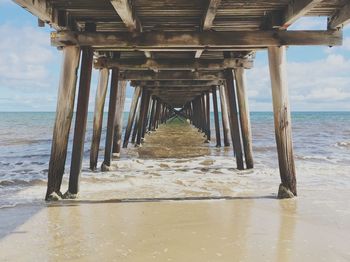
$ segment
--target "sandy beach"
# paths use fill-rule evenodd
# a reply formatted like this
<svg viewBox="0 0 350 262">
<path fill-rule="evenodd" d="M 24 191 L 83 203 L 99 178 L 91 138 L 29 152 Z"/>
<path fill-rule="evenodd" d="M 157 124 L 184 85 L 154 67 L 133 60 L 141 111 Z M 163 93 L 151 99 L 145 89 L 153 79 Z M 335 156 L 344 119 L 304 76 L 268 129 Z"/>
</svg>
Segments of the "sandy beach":
<svg viewBox="0 0 350 262">
<path fill-rule="evenodd" d="M 214 149 L 203 143 L 203 135 L 189 125 L 183 125 L 176 127 L 168 125 L 147 136 L 143 147 L 129 152 L 135 159 L 121 159 L 113 163 L 115 171 L 97 176 L 86 174 L 82 181 L 82 192 L 79 200 L 63 201 L 55 203 L 46 203 L 42 200 L 0 210 L 0 247 L 1 261 L 187 261 L 350 261 L 350 252 L 348 245 L 350 226 L 350 199 L 348 176 L 326 177 L 332 169 L 323 168 L 323 172 L 314 173 L 311 168 L 300 168 L 299 197 L 288 200 L 277 200 L 276 196 L 279 180 L 277 169 L 268 174 L 258 165 L 255 171 L 236 171 L 231 156 L 226 156 L 224 151 L 214 157 L 207 154 Z M 169 127 L 173 130 L 169 140 L 163 137 L 169 132 Z M 32 192 L 28 189 L 17 194 L 28 195 Z M 35 192 L 43 192 L 45 185 L 41 185 Z M 191 143 L 191 147 L 182 147 L 183 143 Z M 179 135 L 186 139 L 179 144 Z"/>
</svg>

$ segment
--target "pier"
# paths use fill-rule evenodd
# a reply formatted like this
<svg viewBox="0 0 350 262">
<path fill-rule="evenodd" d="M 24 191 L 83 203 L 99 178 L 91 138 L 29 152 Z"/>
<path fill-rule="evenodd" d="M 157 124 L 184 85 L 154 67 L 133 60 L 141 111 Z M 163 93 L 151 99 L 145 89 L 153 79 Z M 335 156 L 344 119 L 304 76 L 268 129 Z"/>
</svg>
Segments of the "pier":
<svg viewBox="0 0 350 262">
<path fill-rule="evenodd" d="M 175 118 L 187 121 L 205 135 L 202 143 L 212 140 L 211 126 L 215 126 L 216 147 L 231 146 L 233 151 L 232 158 L 239 170 L 254 168 L 248 97 L 249 81 L 246 77 L 246 71 L 253 67 L 256 51 L 268 52 L 274 117 L 275 133 L 281 182 L 278 191 L 278 198 L 291 198 L 297 196 L 297 187 L 291 128 L 292 124 L 288 94 L 286 47 L 309 45 L 331 46 L 342 45 L 342 27 L 350 21 L 350 2 L 341 0 L 285 0 L 281 1 L 179 0 L 170 1 L 166 0 L 147 1 L 137 0 L 63 1 L 47 0 L 13 0 L 37 17 L 39 26 L 52 26 L 51 43 L 62 53 L 63 59 L 59 84 L 56 117 L 53 134 L 46 200 L 68 199 L 78 197 L 82 165 L 89 98 L 92 69 L 99 70 L 99 79 L 95 102 L 93 132 L 90 160 L 90 169 L 101 168 L 104 172 L 110 169 L 113 159 L 123 153 L 122 149 L 132 145 L 141 147 L 147 133 L 161 131 L 160 126 Z M 303 16 L 323 16 L 329 18 L 323 30 L 287 30 L 293 23 Z M 67 153 L 69 132 L 73 123 L 74 128 L 73 143 L 68 190 L 63 194 L 61 187 Z M 124 107 L 127 81 L 135 88 L 126 130 L 122 138 L 122 111 Z M 103 164 L 97 162 L 101 138 L 103 109 L 108 102 L 107 130 Z M 214 113 L 214 124 L 210 120 L 211 108 Z M 75 124 L 71 121 L 76 107 Z M 222 115 L 222 126 L 219 121 L 219 110 Z M 110 101 L 105 101 L 108 91 Z"/>
</svg>

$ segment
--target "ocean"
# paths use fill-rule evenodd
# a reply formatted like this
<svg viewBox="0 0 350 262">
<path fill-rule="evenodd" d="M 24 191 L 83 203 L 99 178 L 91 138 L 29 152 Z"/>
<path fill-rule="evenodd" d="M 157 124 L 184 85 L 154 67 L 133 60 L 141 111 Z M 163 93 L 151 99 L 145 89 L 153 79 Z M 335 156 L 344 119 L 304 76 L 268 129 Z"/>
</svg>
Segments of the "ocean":
<svg viewBox="0 0 350 262">
<path fill-rule="evenodd" d="M 89 152 L 92 134 L 92 123 L 93 115 L 89 112 L 82 175 L 82 197 L 92 197 L 104 192 L 106 197 L 174 197 L 191 195 L 200 196 L 213 196 L 266 193 L 276 193 L 279 183 L 277 154 L 274 135 L 273 116 L 271 112 L 252 112 L 251 119 L 255 167 L 253 171 L 238 172 L 235 168 L 232 147 L 226 148 L 216 148 L 213 114 L 211 123 L 212 135 L 211 143 L 206 145 L 210 150 L 208 155 L 181 160 L 177 159 L 145 159 L 139 158 L 135 149 L 131 143 L 128 150 L 122 150 L 121 157 L 116 163 L 116 171 L 107 173 L 89 171 Z M 13 113 L 1 112 L 0 117 L 0 208 L 10 207 L 28 203 L 42 203 L 45 194 L 53 125 L 55 113 L 47 112 Z M 292 118 L 294 149 L 298 182 L 301 188 L 301 195 L 303 187 L 315 188 L 332 187 L 336 188 L 350 185 L 350 112 L 293 112 Z M 105 113 L 99 160 L 100 166 L 103 154 L 105 131 L 107 115 Z M 69 173 L 71 147 L 68 148 L 64 186 L 67 182 L 67 173 Z M 126 124 L 128 114 L 124 113 L 124 129 Z M 70 134 L 70 146 L 74 135 Z M 73 121 L 71 131 L 75 127 Z"/>
</svg>

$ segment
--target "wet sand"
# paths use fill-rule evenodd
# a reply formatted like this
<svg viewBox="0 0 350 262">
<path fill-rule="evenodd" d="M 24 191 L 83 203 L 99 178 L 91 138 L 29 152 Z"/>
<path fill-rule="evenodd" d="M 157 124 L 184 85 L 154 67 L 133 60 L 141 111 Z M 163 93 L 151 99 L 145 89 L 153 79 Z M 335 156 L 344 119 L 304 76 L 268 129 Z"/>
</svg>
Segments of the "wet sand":
<svg viewBox="0 0 350 262">
<path fill-rule="evenodd" d="M 89 192 L 86 184 L 82 186 L 82 197 L 78 200 L 47 204 L 43 202 L 0 209 L 0 261 L 7 261 L 156 261 L 350 261 L 350 251 L 348 245 L 350 238 L 350 191 L 348 186 L 311 186 L 316 177 L 305 178 L 301 176 L 299 182 L 299 197 L 291 200 L 276 200 L 272 189 L 277 192 L 278 178 L 246 173 L 238 173 L 229 170 L 236 178 L 230 182 L 223 178 L 222 182 L 230 187 L 236 186 L 248 189 L 235 194 L 228 191 L 219 191 L 215 196 L 201 192 L 194 193 L 190 189 L 196 184 L 189 184 L 188 193 L 184 190 L 175 196 L 176 190 L 170 191 L 159 182 L 139 190 L 130 188 L 115 192 Z M 178 125 L 177 129 L 172 129 L 171 140 L 166 140 L 169 126 L 164 126 L 158 131 L 147 136 L 143 148 L 136 149 L 140 158 L 147 159 L 153 157 L 162 159 L 170 156 L 178 159 L 178 165 L 189 160 L 181 157 L 199 156 L 200 162 L 195 162 L 200 171 L 211 172 L 210 167 L 216 163 L 207 154 L 216 149 L 209 149 L 207 144 L 203 144 L 203 136 L 190 126 Z M 210 175 L 218 180 L 227 174 L 214 174 Z M 218 187 L 221 183 L 208 181 L 208 185 Z M 181 186 L 186 183 L 186 174 L 181 178 Z M 160 168 L 172 170 L 172 164 Z M 240 186 L 237 181 L 245 181 Z M 255 181 L 259 186 L 251 186 Z M 183 143 L 187 143 L 187 147 L 183 148 Z M 166 149 L 172 147 L 174 152 Z M 117 160 L 114 168 L 118 168 Z"/>
</svg>

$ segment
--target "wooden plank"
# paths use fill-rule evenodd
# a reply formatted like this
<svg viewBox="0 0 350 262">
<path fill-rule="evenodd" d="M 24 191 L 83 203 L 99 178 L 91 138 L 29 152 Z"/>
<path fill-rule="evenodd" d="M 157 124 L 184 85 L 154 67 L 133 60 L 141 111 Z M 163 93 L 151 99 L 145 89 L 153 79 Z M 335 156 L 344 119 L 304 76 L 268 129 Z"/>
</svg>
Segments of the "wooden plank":
<svg viewBox="0 0 350 262">
<path fill-rule="evenodd" d="M 212 87 L 212 97 L 213 101 L 214 117 L 215 127 L 216 135 L 217 147 L 221 147 L 221 139 L 220 132 L 219 117 L 218 108 L 217 93 L 217 89 L 214 85 L 214 87 Z"/>
<path fill-rule="evenodd" d="M 252 143 L 252 139 L 250 119 L 248 99 L 246 92 L 246 83 L 245 72 L 244 68 L 238 68 L 234 70 L 237 88 L 237 98 L 239 109 L 240 123 L 245 159 L 247 169 L 252 169 L 254 166 L 253 156 Z"/>
<path fill-rule="evenodd" d="M 120 80 L 129 80 L 152 81 L 175 80 L 173 79 L 180 80 L 218 80 L 216 79 L 224 80 L 225 78 L 224 73 L 217 71 L 199 71 L 195 72 L 185 71 L 162 71 L 158 72 L 148 71 L 143 71 L 130 70 L 128 71 L 124 71 L 119 74 Z"/>
<path fill-rule="evenodd" d="M 111 3 L 118 14 L 130 32 L 137 32 L 142 30 L 139 22 L 132 9 L 132 6 L 130 5 L 130 1 L 126 0 L 110 0 Z"/>
<path fill-rule="evenodd" d="M 184 87 L 188 87 L 186 86 L 194 87 L 198 87 L 218 85 L 223 83 L 223 81 L 217 80 L 179 80 L 176 79 L 172 80 L 168 80 L 160 81 L 162 80 L 148 81 L 131 81 L 131 86 L 143 86 L 148 87 L 148 86 L 152 87 L 156 87 L 161 89 L 163 87 L 177 87 L 175 86 Z"/>
<path fill-rule="evenodd" d="M 223 127 L 224 145 L 226 146 L 230 146 L 229 136 L 230 132 L 229 123 L 228 112 L 227 107 L 226 94 L 225 87 L 226 86 L 222 85 L 220 87 L 220 99 L 221 107 L 222 123 Z"/>
<path fill-rule="evenodd" d="M 324 0 L 291 0 L 287 7 L 284 11 L 282 17 L 282 21 L 280 27 L 284 29 L 287 29 L 291 24 L 295 22 L 300 18 L 305 15 L 320 3 Z"/>
<path fill-rule="evenodd" d="M 341 28 L 350 23 L 350 4 L 348 1 L 348 3 L 344 5 L 341 9 L 337 10 L 333 16 L 329 17 L 328 22 L 328 28 L 330 29 L 334 29 Z"/>
<path fill-rule="evenodd" d="M 108 112 L 107 129 L 106 136 L 105 149 L 104 160 L 101 168 L 103 172 L 104 171 L 108 171 L 110 168 L 112 157 L 112 149 L 114 133 L 114 124 L 116 112 L 116 108 L 118 83 L 118 77 L 119 73 L 118 69 L 112 69 L 112 73 L 110 89 L 109 106 Z"/>
<path fill-rule="evenodd" d="M 217 10 L 221 2 L 221 0 L 209 0 L 208 6 L 204 16 L 203 18 L 202 27 L 203 30 L 207 30 L 211 29 L 214 20 L 217 12 Z"/>
<path fill-rule="evenodd" d="M 291 119 L 291 115 L 288 96 L 286 61 L 286 52 L 285 47 L 272 47 L 268 49 L 270 73 L 272 90 L 273 106 L 275 130 L 275 134 L 278 154 L 279 166 L 280 174 L 282 182 L 279 189 L 278 196 L 280 198 L 289 198 L 297 195 L 296 184 L 296 176 L 293 151 Z"/>
<path fill-rule="evenodd" d="M 136 112 L 140 94 L 141 92 L 141 90 L 139 86 L 135 87 L 135 88 L 133 96 L 132 101 L 129 112 L 127 127 L 125 131 L 123 146 L 123 148 L 127 148 L 129 141 L 132 129 L 132 126 L 135 119 Z"/>
<path fill-rule="evenodd" d="M 114 156 L 120 157 L 121 145 L 122 133 L 123 123 L 123 119 L 124 107 L 126 96 L 126 89 L 127 81 L 119 81 L 118 86 L 116 112 L 114 125 L 115 127 L 113 143 L 113 149 L 112 151 Z"/>
<path fill-rule="evenodd" d="M 118 68 L 121 70 L 152 70 L 156 71 L 161 70 L 222 70 L 228 68 L 238 68 L 236 67 L 253 68 L 253 60 L 249 59 L 233 58 L 229 58 L 217 60 L 209 59 L 205 60 L 189 59 L 191 60 L 175 59 L 170 60 L 166 59 L 159 60 L 151 59 L 130 59 L 126 60 L 118 59 L 113 59 L 102 57 L 96 59 L 94 64 L 95 68 Z"/>
<path fill-rule="evenodd" d="M 51 33 L 51 42 L 53 46 L 62 46 L 74 44 L 81 46 L 91 46 L 95 48 L 101 47 L 110 49 L 117 48 L 136 51 L 142 49 L 152 51 L 178 49 L 180 46 L 183 51 L 187 49 L 194 50 L 203 49 L 210 50 L 212 49 L 245 47 L 254 48 L 274 46 L 293 45 L 317 45 L 334 46 L 342 44 L 342 32 L 331 30 L 326 31 L 316 30 L 303 31 L 269 30 L 261 30 L 259 31 L 243 31 L 221 32 L 210 31 L 200 32 L 144 32 L 134 37 L 128 33 L 106 33 L 98 32 L 94 33 L 86 32 L 79 32 L 61 31 Z"/>
<path fill-rule="evenodd" d="M 68 191 L 64 194 L 64 198 L 76 198 L 79 191 L 80 178 L 83 158 L 85 137 L 87 120 L 88 109 L 89 99 L 91 80 L 92 69 L 93 55 L 93 50 L 88 47 L 82 47 L 82 55 L 79 86 L 77 105 L 75 123 L 73 142 L 71 162 Z"/>
<path fill-rule="evenodd" d="M 105 68 L 100 70 L 99 75 L 98 86 L 96 92 L 95 104 L 93 124 L 93 133 L 90 152 L 90 169 L 95 170 L 97 166 L 98 156 L 101 136 L 102 128 L 103 117 L 103 113 L 108 84 L 109 74 L 109 70 Z"/>
<path fill-rule="evenodd" d="M 58 12 L 52 8 L 52 6 L 49 1 L 43 0 L 11 0 L 14 2 L 31 13 L 42 21 L 49 24 L 56 30 L 61 30 L 65 28 L 58 26 Z"/>
<path fill-rule="evenodd" d="M 240 171 L 244 169 L 243 154 L 241 142 L 241 132 L 240 134 L 238 115 L 236 93 L 234 82 L 234 78 L 232 69 L 227 69 L 226 72 L 227 78 L 226 82 L 227 100 L 228 107 L 229 113 L 229 118 L 231 134 L 232 144 L 233 142 L 233 148 L 235 152 L 237 167 Z"/>
<path fill-rule="evenodd" d="M 80 58 L 80 49 L 76 47 L 72 46 L 63 48 L 63 61 L 61 69 L 61 73 L 58 90 L 58 97 L 55 122 L 53 130 L 53 134 L 50 159 L 48 173 L 48 178 L 47 191 L 45 199 L 48 200 L 56 200 L 63 195 L 60 190 L 63 176 L 67 152 L 69 134 L 73 113 L 78 69 Z"/>
</svg>

